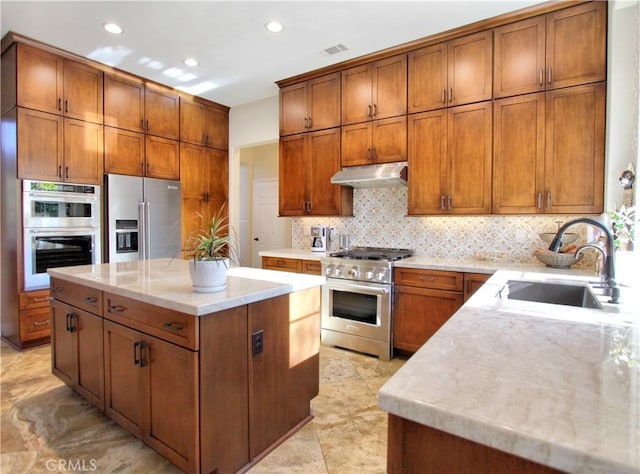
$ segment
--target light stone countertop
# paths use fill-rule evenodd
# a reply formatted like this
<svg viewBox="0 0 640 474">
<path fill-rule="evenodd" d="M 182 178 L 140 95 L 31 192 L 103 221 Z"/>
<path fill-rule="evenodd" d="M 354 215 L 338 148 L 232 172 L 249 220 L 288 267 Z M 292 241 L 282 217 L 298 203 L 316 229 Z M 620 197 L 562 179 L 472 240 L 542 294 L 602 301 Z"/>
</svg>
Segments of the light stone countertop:
<svg viewBox="0 0 640 474">
<path fill-rule="evenodd" d="M 640 361 L 640 296 L 630 287 L 622 287 L 623 304 L 616 307 L 614 312 L 503 299 L 496 296 L 508 279 L 568 282 L 593 280 L 593 276 L 580 276 L 573 273 L 522 270 L 497 271 L 435 335 L 430 338 L 379 391 L 379 407 L 393 414 L 563 471 L 583 473 L 640 473 L 640 366 L 631 367 L 624 359 L 625 349 Z"/>
<path fill-rule="evenodd" d="M 321 258 L 328 256 L 329 252 L 324 252 L 312 251 L 308 249 L 290 248 L 285 249 L 259 251 L 259 256 L 263 256 L 281 258 L 291 258 L 309 260 L 315 260 L 320 261 Z"/>
<path fill-rule="evenodd" d="M 69 281 L 195 316 L 199 316 L 322 285 L 326 279 L 318 276 L 244 267 L 230 267 L 226 289 L 213 293 L 198 293 L 193 291 L 189 275 L 187 260 L 166 258 L 141 261 L 54 268 L 48 270 L 49 276 L 62 278 Z"/>
</svg>

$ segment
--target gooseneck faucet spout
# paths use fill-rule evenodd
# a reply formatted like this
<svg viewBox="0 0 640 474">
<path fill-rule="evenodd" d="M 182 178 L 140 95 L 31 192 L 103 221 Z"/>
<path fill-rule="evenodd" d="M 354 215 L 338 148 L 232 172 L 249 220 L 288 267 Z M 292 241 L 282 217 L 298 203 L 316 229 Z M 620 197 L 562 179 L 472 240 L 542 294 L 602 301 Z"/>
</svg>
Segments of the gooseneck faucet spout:
<svg viewBox="0 0 640 474">
<path fill-rule="evenodd" d="M 577 224 L 589 224 L 602 230 L 606 236 L 606 253 L 604 261 L 603 276 L 604 283 L 611 289 L 610 299 L 609 302 L 614 303 L 619 303 L 619 289 L 615 280 L 614 249 L 614 238 L 609 228 L 603 222 L 590 218 L 578 218 L 566 223 L 559 228 L 548 249 L 557 253 L 562 243 L 562 237 L 567 229 Z"/>
</svg>

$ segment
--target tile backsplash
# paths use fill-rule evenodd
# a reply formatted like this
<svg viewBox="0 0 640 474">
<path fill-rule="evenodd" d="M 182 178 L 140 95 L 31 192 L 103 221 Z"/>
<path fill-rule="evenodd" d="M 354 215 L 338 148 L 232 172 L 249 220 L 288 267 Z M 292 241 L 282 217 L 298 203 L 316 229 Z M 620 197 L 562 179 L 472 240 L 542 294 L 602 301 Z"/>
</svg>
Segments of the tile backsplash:
<svg viewBox="0 0 640 474">
<path fill-rule="evenodd" d="M 306 248 L 310 245 L 309 226 L 320 224 L 335 227 L 336 235 L 349 233 L 351 246 L 369 246 L 411 248 L 421 255 L 437 257 L 470 258 L 480 252 L 514 262 L 536 262 L 533 251 L 547 246 L 537 235 L 542 232 L 555 232 L 558 220 L 564 222 L 577 216 L 439 216 L 407 217 L 407 188 L 373 188 L 368 189 L 354 189 L 354 217 L 306 217 L 294 218 L 292 222 L 292 247 L 297 248 Z M 579 225 L 569 231 L 581 234 L 578 244 L 594 239 L 589 226 Z M 593 263 L 592 251 L 587 251 L 581 265 Z M 333 251 L 339 249 L 337 236 L 329 245 L 329 250 Z"/>
</svg>

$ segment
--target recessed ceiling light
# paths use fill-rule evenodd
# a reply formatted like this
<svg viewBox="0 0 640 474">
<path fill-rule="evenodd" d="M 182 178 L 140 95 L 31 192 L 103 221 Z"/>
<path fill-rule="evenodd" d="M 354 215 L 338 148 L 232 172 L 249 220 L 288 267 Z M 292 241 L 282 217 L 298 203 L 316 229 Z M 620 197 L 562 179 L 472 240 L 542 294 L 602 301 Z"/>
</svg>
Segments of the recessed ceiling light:
<svg viewBox="0 0 640 474">
<path fill-rule="evenodd" d="M 195 67 L 199 65 L 198 61 L 194 58 L 187 58 L 182 62 L 186 65 L 191 67 Z"/>
<path fill-rule="evenodd" d="M 284 29 L 284 25 L 278 21 L 274 20 L 272 20 L 265 24 L 265 27 L 269 32 L 276 33 L 282 32 Z"/>
<path fill-rule="evenodd" d="M 120 26 L 115 23 L 110 22 L 106 22 L 102 24 L 102 27 L 108 32 L 114 34 L 120 34 L 124 31 L 123 30 Z"/>
</svg>

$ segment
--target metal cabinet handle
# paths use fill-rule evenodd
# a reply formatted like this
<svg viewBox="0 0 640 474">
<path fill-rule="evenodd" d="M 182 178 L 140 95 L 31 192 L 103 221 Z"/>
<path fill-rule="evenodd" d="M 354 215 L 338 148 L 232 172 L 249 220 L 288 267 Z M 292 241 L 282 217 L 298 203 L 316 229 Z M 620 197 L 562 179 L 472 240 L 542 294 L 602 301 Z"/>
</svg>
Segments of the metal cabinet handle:
<svg viewBox="0 0 640 474">
<path fill-rule="evenodd" d="M 368 111 L 367 115 L 368 117 L 372 117 L 372 106 L 370 105 L 368 105 Z"/>
<path fill-rule="evenodd" d="M 122 313 L 124 312 L 126 308 L 122 306 L 118 305 L 111 305 L 109 306 L 108 307 L 108 312 L 113 313 Z"/>
<path fill-rule="evenodd" d="M 539 69 L 539 85 L 544 85 L 544 71 L 541 67 L 541 69 Z"/>
<path fill-rule="evenodd" d="M 177 331 L 182 331 L 184 327 L 183 325 L 179 323 L 169 322 L 165 322 L 163 325 L 165 328 Z"/>
<path fill-rule="evenodd" d="M 450 194 L 448 197 L 448 209 L 452 209 L 452 197 Z"/>
<path fill-rule="evenodd" d="M 445 197 L 443 194 L 441 197 L 441 209 L 444 210 L 445 208 Z"/>
<path fill-rule="evenodd" d="M 35 298 L 31 298 L 32 302 L 37 303 L 41 302 L 45 302 L 49 300 L 49 297 L 33 297 Z"/>
<path fill-rule="evenodd" d="M 58 176 L 62 178 L 62 167 L 60 164 L 58 167 Z"/>
<path fill-rule="evenodd" d="M 70 101 L 66 100 L 65 101 L 65 113 L 68 113 L 69 111 L 68 102 Z"/>
<path fill-rule="evenodd" d="M 135 342 L 133 346 L 133 351 L 134 365 L 139 365 L 140 363 L 140 359 L 138 355 L 138 350 L 140 346 L 141 343 L 139 342 Z"/>
<path fill-rule="evenodd" d="M 442 91 L 441 97 L 441 101 L 442 103 L 446 103 L 446 88 L 443 88 Z"/>
<path fill-rule="evenodd" d="M 95 303 L 97 302 L 97 298 L 95 297 L 89 296 L 91 297 L 85 297 L 84 300 L 89 303 Z"/>
<path fill-rule="evenodd" d="M 141 368 L 147 366 L 148 362 L 144 360 L 144 352 L 142 352 L 150 346 L 146 343 L 147 342 L 141 341 L 139 346 L 140 348 L 140 354 L 139 365 Z"/>
<path fill-rule="evenodd" d="M 547 76 L 548 84 L 551 84 L 552 82 L 552 68 L 550 68 L 549 67 Z"/>
<path fill-rule="evenodd" d="M 149 120 L 146 120 L 146 131 L 150 130 L 149 129 Z"/>
<path fill-rule="evenodd" d="M 52 293 L 62 293 L 64 288 L 59 286 L 53 286 L 51 289 Z"/>
<path fill-rule="evenodd" d="M 145 131 L 144 130 L 144 121 L 142 118 L 140 121 L 140 126 L 141 130 Z"/>
<path fill-rule="evenodd" d="M 435 281 L 435 277 L 432 276 L 428 277 L 424 275 L 420 275 L 422 276 L 419 276 L 419 280 L 422 281 Z"/>
<path fill-rule="evenodd" d="M 308 128 L 311 129 L 312 127 L 312 117 L 308 117 Z"/>
<path fill-rule="evenodd" d="M 74 333 L 72 332 L 77 332 L 77 328 L 73 324 L 73 319 L 77 317 L 78 316 L 73 313 L 67 313 L 66 316 L 66 330 L 69 332 Z"/>
<path fill-rule="evenodd" d="M 65 168 L 65 178 L 69 178 L 69 168 L 67 165 Z"/>
<path fill-rule="evenodd" d="M 60 97 L 58 100 L 58 110 L 61 111 L 62 111 L 62 103 L 61 105 L 62 100 Z"/>
<path fill-rule="evenodd" d="M 539 209 L 542 209 L 542 194 L 543 193 L 539 192 L 537 194 L 537 206 L 535 206 Z"/>
<path fill-rule="evenodd" d="M 374 103 L 373 106 L 373 116 L 377 116 L 377 104 Z"/>
<path fill-rule="evenodd" d="M 42 326 L 48 325 L 49 324 L 49 320 L 46 320 L 42 321 L 36 321 L 32 324 L 37 327 Z"/>
<path fill-rule="evenodd" d="M 452 102 L 453 100 L 453 89 L 451 88 L 449 88 L 449 102 Z"/>
<path fill-rule="evenodd" d="M 547 209 L 550 209 L 552 205 L 551 194 L 551 192 L 547 192 Z"/>
</svg>

